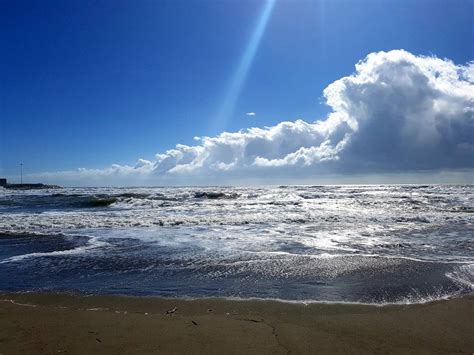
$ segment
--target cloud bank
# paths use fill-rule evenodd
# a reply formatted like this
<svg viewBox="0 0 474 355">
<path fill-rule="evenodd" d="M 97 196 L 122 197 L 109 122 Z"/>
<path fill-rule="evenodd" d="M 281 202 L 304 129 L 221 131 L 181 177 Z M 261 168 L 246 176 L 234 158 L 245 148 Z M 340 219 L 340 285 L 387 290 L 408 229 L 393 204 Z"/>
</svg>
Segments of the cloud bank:
<svg viewBox="0 0 474 355">
<path fill-rule="evenodd" d="M 372 53 L 356 64 L 354 73 L 330 84 L 323 92 L 327 104 L 332 110 L 325 119 L 314 122 L 300 120 L 283 122 L 271 127 L 245 129 L 237 132 L 224 132 L 214 137 L 195 137 L 197 144 L 192 146 L 178 144 L 172 149 L 157 154 L 153 161 L 139 159 L 135 166 L 114 165 L 104 170 L 80 169 L 76 171 L 55 173 L 64 177 L 142 177 L 166 180 L 184 176 L 235 176 L 267 174 L 305 173 L 342 173 L 405 172 L 417 170 L 474 169 L 474 61 L 460 66 L 447 59 L 415 55 L 403 50 Z"/>
</svg>

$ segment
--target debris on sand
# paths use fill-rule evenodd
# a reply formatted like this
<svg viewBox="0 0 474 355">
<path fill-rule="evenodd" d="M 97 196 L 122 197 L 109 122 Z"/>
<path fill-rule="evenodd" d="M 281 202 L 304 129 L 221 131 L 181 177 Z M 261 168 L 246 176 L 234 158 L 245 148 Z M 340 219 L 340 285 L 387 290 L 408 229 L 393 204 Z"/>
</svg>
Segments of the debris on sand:
<svg viewBox="0 0 474 355">
<path fill-rule="evenodd" d="M 169 315 L 175 313 L 177 311 L 177 307 L 175 307 L 169 310 L 167 310 L 165 314 Z"/>
</svg>

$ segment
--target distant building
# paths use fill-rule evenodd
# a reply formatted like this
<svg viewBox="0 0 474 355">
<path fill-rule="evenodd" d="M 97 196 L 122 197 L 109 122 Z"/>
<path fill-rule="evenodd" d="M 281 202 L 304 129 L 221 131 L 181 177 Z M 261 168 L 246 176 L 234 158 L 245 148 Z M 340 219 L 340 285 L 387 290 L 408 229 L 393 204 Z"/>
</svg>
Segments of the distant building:
<svg viewBox="0 0 474 355">
<path fill-rule="evenodd" d="M 7 179 L 5 178 L 0 178 L 0 187 L 6 187 L 7 185 Z"/>
</svg>

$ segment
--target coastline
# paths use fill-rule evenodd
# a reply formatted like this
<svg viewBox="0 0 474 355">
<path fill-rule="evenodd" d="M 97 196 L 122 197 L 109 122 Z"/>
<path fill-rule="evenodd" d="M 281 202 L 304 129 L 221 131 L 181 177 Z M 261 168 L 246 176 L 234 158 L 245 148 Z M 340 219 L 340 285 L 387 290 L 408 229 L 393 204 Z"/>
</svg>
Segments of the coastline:
<svg viewBox="0 0 474 355">
<path fill-rule="evenodd" d="M 463 297 L 420 304 L 379 306 L 358 304 L 318 303 L 290 303 L 268 300 L 188 299 L 99 295 L 89 296 L 53 293 L 0 293 L 0 354 L 21 353 L 209 353 L 378 353 L 382 352 L 399 353 L 472 353 L 474 349 L 474 298 L 473 294 Z"/>
</svg>

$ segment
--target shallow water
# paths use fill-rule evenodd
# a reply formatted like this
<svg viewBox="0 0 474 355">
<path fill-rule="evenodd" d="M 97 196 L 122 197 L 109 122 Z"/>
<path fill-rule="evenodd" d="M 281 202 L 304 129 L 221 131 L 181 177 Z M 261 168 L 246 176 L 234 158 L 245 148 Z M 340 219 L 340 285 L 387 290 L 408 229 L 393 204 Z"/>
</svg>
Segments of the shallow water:
<svg viewBox="0 0 474 355">
<path fill-rule="evenodd" d="M 44 191 L 22 191 L 0 190 L 0 289 L 14 291 L 50 290 L 147 295 L 204 297 L 208 296 L 273 298 L 295 300 L 379 303 L 414 303 L 473 292 L 474 274 L 474 186 L 412 185 L 370 186 L 311 186 L 188 188 L 72 188 Z"/>
</svg>

